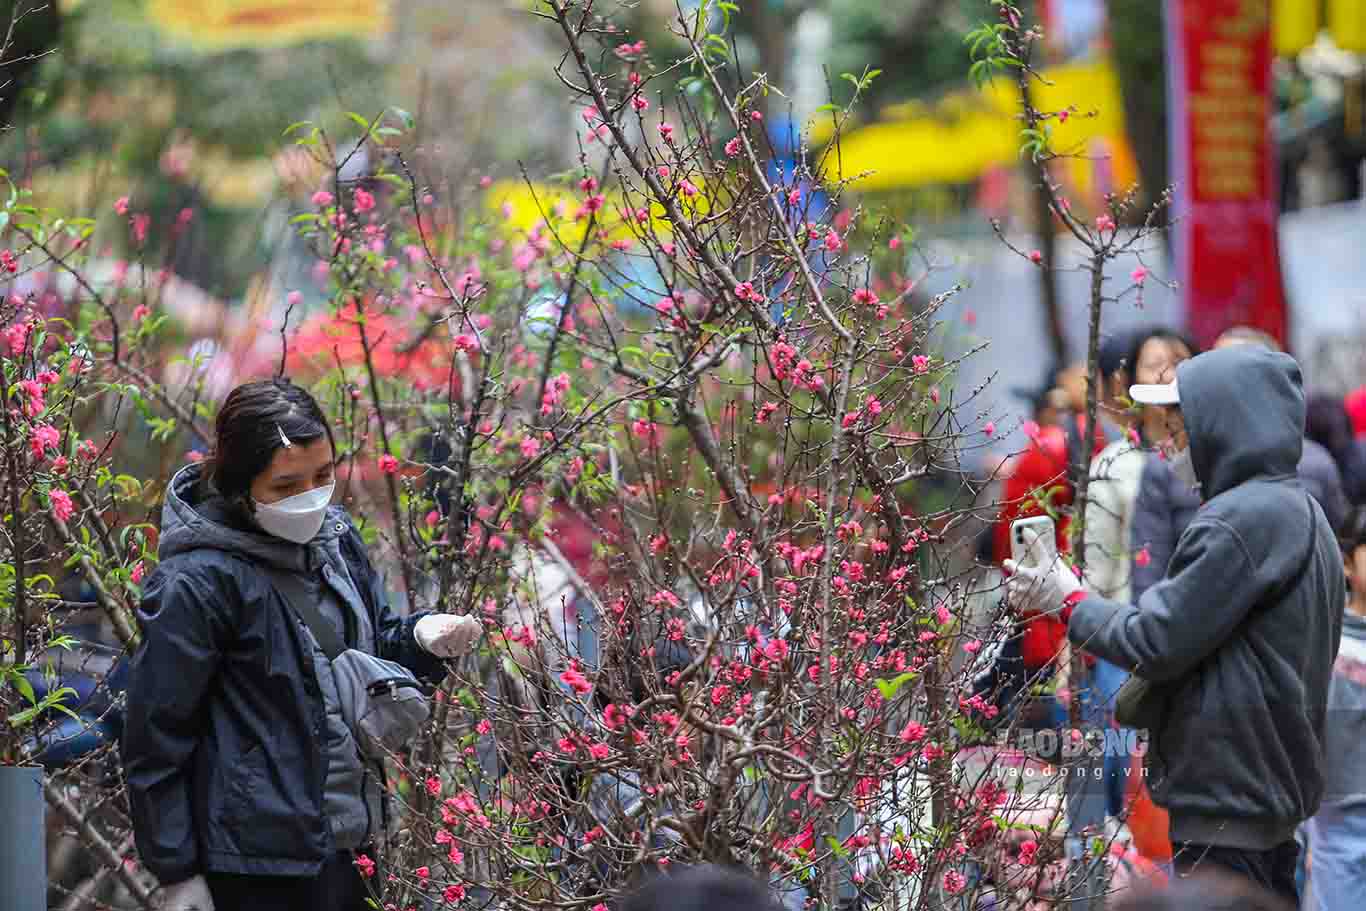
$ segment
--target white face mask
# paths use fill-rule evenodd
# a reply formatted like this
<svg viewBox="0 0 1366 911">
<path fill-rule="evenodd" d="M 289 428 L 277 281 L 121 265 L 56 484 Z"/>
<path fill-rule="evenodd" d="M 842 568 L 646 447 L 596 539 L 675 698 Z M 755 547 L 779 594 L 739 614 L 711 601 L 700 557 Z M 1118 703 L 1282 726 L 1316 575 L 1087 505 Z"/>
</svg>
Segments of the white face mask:
<svg viewBox="0 0 1366 911">
<path fill-rule="evenodd" d="M 253 500 L 256 522 L 264 530 L 274 536 L 299 544 L 306 544 L 319 532 L 335 489 L 335 481 L 326 485 L 268 504 Z"/>
<path fill-rule="evenodd" d="M 1192 489 L 1196 489 L 1201 486 L 1194 469 L 1189 445 L 1171 456 L 1167 462 L 1175 476 L 1184 484 Z"/>
</svg>

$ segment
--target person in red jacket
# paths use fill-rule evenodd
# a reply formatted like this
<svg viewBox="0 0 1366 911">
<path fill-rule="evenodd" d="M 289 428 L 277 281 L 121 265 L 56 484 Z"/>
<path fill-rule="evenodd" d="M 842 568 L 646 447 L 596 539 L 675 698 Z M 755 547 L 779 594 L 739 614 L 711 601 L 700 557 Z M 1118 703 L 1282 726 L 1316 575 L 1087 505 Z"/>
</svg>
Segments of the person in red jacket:
<svg viewBox="0 0 1366 911">
<path fill-rule="evenodd" d="M 1018 519 L 1060 512 L 1073 502 L 1073 489 L 1068 477 L 1068 455 L 1067 434 L 1061 426 L 1029 426 L 1030 440 L 1028 448 L 1017 457 L 1003 485 L 1003 504 L 999 518 L 993 529 L 993 560 L 998 565 L 1011 555 L 1009 532 L 1011 523 Z M 1035 616 L 1027 621 L 1021 645 L 1025 669 L 1031 673 L 1047 665 L 1059 651 L 1066 638 L 1066 626 L 1053 616 Z M 1058 553 L 1068 552 L 1070 517 L 1064 515 L 1055 528 Z"/>
<path fill-rule="evenodd" d="M 1366 385 L 1355 389 L 1348 393 L 1344 400 L 1344 406 L 1351 420 L 1356 439 L 1366 439 Z"/>
</svg>

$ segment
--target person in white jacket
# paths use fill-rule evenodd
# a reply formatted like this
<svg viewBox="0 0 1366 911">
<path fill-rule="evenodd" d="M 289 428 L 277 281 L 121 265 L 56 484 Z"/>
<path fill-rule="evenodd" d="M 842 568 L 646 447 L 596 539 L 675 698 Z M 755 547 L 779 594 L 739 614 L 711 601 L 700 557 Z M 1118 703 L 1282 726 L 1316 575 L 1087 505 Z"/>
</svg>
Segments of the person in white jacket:
<svg viewBox="0 0 1366 911">
<path fill-rule="evenodd" d="M 1091 460 L 1087 500 L 1084 511 L 1087 587 L 1093 592 L 1124 603 L 1130 602 L 1130 569 L 1134 551 L 1130 530 L 1146 457 L 1141 442 L 1137 417 L 1129 405 L 1128 390 L 1133 383 L 1156 384 L 1170 381 L 1178 364 L 1190 347 L 1173 329 L 1150 326 L 1111 336 L 1101 347 L 1099 362 L 1102 380 L 1104 414 L 1117 428 L 1116 438 Z M 1115 696 L 1128 675 L 1122 668 L 1097 657 L 1089 675 L 1093 718 L 1108 727 L 1112 722 Z M 1107 814 L 1112 817 L 1123 818 L 1126 772 L 1133 765 L 1129 755 L 1106 755 L 1104 762 Z"/>
<path fill-rule="evenodd" d="M 1191 347 L 1178 332 L 1164 327 L 1149 327 L 1113 337 L 1102 346 L 1100 361 L 1105 396 L 1102 405 L 1109 420 L 1120 428 L 1120 433 L 1091 461 L 1088 500 L 1084 514 L 1087 551 L 1087 584 L 1092 591 L 1115 600 L 1130 602 L 1130 569 L 1135 550 L 1131 538 L 1132 520 L 1146 458 L 1138 419 L 1130 407 L 1127 391 L 1131 383 L 1156 384 L 1170 381 L 1178 364 L 1190 355 Z"/>
</svg>

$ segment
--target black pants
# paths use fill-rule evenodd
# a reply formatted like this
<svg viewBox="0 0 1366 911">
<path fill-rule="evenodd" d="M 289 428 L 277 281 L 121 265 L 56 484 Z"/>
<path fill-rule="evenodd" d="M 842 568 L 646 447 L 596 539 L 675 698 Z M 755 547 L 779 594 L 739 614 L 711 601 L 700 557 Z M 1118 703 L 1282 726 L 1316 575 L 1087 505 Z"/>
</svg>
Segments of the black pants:
<svg viewBox="0 0 1366 911">
<path fill-rule="evenodd" d="M 1296 871 L 1300 848 L 1297 842 L 1290 840 L 1268 850 L 1248 850 L 1186 842 L 1174 844 L 1173 862 L 1176 872 L 1180 875 L 1197 872 L 1206 865 L 1235 874 L 1288 901 L 1297 906 Z"/>
<path fill-rule="evenodd" d="M 353 862 L 352 852 L 333 854 L 315 877 L 267 876 L 209 873 L 205 877 L 216 911 L 369 911 L 366 901 L 369 892 Z"/>
</svg>

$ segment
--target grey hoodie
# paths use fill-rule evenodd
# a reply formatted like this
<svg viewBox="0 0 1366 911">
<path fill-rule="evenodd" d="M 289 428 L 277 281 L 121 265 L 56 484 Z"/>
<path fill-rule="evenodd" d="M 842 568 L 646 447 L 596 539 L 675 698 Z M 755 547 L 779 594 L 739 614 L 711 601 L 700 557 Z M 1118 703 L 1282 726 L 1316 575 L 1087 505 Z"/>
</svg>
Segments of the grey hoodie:
<svg viewBox="0 0 1366 911">
<path fill-rule="evenodd" d="M 1130 533 L 1133 555 L 1130 570 L 1131 599 L 1136 599 L 1164 577 L 1177 541 L 1201 504 L 1200 493 L 1186 486 L 1156 453 L 1150 453 L 1145 463 L 1136 500 L 1133 506 Z M 1350 505 L 1344 492 L 1341 476 L 1330 454 L 1322 446 L 1306 438 L 1296 472 L 1306 489 L 1319 503 L 1331 525 L 1336 529 L 1341 527 Z"/>
<path fill-rule="evenodd" d="M 1340 636 L 1346 586 L 1339 549 L 1327 519 L 1296 477 L 1305 420 L 1299 367 L 1291 357 L 1246 345 L 1203 354 L 1181 364 L 1177 376 L 1193 465 L 1206 500 L 1177 543 L 1165 578 L 1132 605 L 1091 596 L 1078 603 L 1069 620 L 1071 641 L 1160 685 L 1167 698 L 1163 724 L 1153 733 L 1153 799 L 1170 812 L 1171 839 L 1257 850 L 1270 848 L 1291 839 L 1297 825 L 1317 810 L 1324 791 L 1323 744 L 1328 687 Z"/>
</svg>

